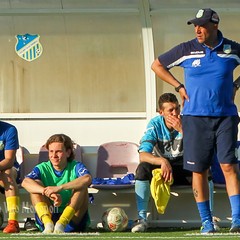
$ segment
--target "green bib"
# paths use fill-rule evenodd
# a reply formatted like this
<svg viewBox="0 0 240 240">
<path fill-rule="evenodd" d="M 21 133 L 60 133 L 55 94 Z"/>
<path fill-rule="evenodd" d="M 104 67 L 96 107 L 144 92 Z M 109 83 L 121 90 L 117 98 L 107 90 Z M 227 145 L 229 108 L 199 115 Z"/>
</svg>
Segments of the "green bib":
<svg viewBox="0 0 240 240">
<path fill-rule="evenodd" d="M 66 183 L 70 182 L 77 178 L 76 171 L 76 166 L 77 162 L 76 161 L 68 162 L 68 163 L 61 176 L 60 177 L 55 174 L 54 170 L 50 161 L 46 162 L 42 162 L 41 164 L 37 165 L 38 170 L 39 168 L 41 180 L 45 187 L 50 186 L 59 186 Z M 62 203 L 58 208 L 58 212 L 63 212 L 64 209 L 68 204 L 72 195 L 72 190 L 62 190 L 59 194 L 61 195 L 62 199 Z"/>
</svg>

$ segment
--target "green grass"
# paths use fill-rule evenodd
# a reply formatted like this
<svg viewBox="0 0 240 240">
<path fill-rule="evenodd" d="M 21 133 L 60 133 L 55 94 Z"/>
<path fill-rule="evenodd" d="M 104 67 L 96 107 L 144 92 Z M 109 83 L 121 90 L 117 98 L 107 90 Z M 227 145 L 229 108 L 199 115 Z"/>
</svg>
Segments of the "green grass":
<svg viewBox="0 0 240 240">
<path fill-rule="evenodd" d="M 54 234 L 45 235 L 39 232 L 30 232 L 22 231 L 18 234 L 6 234 L 0 233 L 0 240 L 8 239 L 15 240 L 15 239 L 24 240 L 36 240 L 54 239 L 61 240 L 65 239 L 69 240 L 73 239 L 100 240 L 106 240 L 110 239 L 125 240 L 129 239 L 134 240 L 152 240 L 159 239 L 168 240 L 175 239 L 173 240 L 182 239 L 186 240 L 195 239 L 193 240 L 200 239 L 207 239 L 216 240 L 218 239 L 227 240 L 240 238 L 240 234 L 231 234 L 227 231 L 230 229 L 221 229 L 221 232 L 219 233 L 208 235 L 199 235 L 199 229 L 192 229 L 188 230 L 184 229 L 178 229 L 168 228 L 166 229 L 161 228 L 157 229 L 151 229 L 147 232 L 143 233 L 132 233 L 128 231 L 126 232 L 108 232 L 98 231 L 92 230 L 86 233 L 78 233 Z"/>
</svg>

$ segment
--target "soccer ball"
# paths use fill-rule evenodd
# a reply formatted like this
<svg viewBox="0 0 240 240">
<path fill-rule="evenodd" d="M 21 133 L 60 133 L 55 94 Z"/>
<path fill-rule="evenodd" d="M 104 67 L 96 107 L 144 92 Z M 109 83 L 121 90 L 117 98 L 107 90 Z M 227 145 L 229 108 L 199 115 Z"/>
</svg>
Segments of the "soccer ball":
<svg viewBox="0 0 240 240">
<path fill-rule="evenodd" d="M 103 228 L 108 231 L 116 232 L 120 232 L 125 230 L 127 228 L 128 222 L 128 217 L 123 209 L 118 207 L 113 207 L 115 208 L 110 208 L 105 211 L 102 216 L 102 220 Z"/>
</svg>

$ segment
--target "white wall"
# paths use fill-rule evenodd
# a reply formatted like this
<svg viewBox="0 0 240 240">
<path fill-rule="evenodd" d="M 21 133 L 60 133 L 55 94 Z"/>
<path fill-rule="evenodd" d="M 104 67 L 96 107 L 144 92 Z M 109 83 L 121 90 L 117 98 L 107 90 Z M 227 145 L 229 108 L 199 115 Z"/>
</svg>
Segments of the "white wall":
<svg viewBox="0 0 240 240">
<path fill-rule="evenodd" d="M 8 122 L 16 126 L 18 130 L 19 136 L 20 145 L 24 146 L 30 153 L 38 153 L 39 149 L 46 141 L 50 136 L 56 133 L 62 133 L 66 134 L 70 136 L 74 142 L 78 143 L 81 147 L 88 146 L 98 146 L 102 143 L 110 141 L 117 141 L 121 140 L 139 143 L 141 137 L 143 133 L 146 126 L 146 119 L 103 119 L 73 120 L 69 119 L 59 120 L 26 120 L 8 120 Z"/>
</svg>

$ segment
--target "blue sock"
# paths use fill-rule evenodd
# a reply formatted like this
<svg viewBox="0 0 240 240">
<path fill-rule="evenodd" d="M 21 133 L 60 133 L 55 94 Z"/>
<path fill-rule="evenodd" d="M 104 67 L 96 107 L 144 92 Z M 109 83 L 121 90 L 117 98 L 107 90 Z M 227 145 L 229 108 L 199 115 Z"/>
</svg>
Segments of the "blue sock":
<svg viewBox="0 0 240 240">
<path fill-rule="evenodd" d="M 197 203 L 198 211 L 199 211 L 202 223 L 206 221 L 206 220 L 210 220 L 208 221 L 212 222 L 212 216 L 211 214 L 209 201 L 204 201 L 206 202 L 199 202 Z"/>
<path fill-rule="evenodd" d="M 144 181 L 136 180 L 135 184 L 135 188 L 136 198 L 138 214 L 141 219 L 147 219 L 147 214 L 148 206 L 150 195 L 150 184 L 148 180 L 146 181 Z"/>
<path fill-rule="evenodd" d="M 232 215 L 232 220 L 236 219 L 240 219 L 240 194 L 236 195 L 234 195 L 229 197 L 231 207 Z"/>
</svg>

